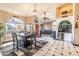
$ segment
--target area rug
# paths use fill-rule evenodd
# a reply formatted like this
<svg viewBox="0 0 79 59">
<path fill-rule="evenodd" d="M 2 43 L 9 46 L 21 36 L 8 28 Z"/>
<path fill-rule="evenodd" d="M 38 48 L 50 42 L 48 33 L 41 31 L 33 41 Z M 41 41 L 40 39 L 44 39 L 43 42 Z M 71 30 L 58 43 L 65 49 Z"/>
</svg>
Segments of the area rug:
<svg viewBox="0 0 79 59">
<path fill-rule="evenodd" d="M 48 41 L 38 40 L 36 44 L 37 46 L 35 47 L 35 46 L 32 46 L 32 49 L 29 49 L 29 47 L 28 48 L 20 48 L 20 50 L 24 52 L 24 55 L 23 56 L 31 56 L 36 53 L 37 51 L 40 50 L 42 47 L 48 43 Z M 5 48 L 11 48 L 12 47 L 12 45 L 9 46 L 2 49 L 1 48 L 3 56 L 18 56 L 13 52 L 13 49 L 10 49 L 10 50 L 9 49 L 6 49 L 6 51 L 5 51 Z M 7 51 L 7 50 L 9 50 Z M 4 51 L 5 51 L 5 52 Z"/>
</svg>

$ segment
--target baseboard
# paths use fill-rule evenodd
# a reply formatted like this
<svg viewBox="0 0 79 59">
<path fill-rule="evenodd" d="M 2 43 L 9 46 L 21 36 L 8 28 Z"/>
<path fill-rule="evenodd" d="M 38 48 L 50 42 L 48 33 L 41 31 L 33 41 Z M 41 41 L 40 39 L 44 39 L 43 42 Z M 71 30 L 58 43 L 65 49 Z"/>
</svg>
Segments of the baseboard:
<svg viewBox="0 0 79 59">
<path fill-rule="evenodd" d="M 9 41 L 2 42 L 2 44 L 10 42 L 14 41 L 13 40 L 9 40 Z"/>
<path fill-rule="evenodd" d="M 79 44 L 74 44 L 72 45 L 79 46 Z"/>
</svg>

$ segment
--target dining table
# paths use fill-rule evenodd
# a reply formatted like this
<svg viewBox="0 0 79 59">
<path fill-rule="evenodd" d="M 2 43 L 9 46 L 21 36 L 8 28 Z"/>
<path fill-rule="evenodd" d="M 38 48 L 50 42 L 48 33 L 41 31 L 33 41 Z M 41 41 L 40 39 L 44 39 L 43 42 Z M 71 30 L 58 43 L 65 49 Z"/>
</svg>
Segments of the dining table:
<svg viewBox="0 0 79 59">
<path fill-rule="evenodd" d="M 20 34 L 16 34 L 22 39 L 24 43 L 23 47 L 24 45 L 24 48 L 27 48 L 29 45 L 29 41 L 30 41 L 34 40 L 35 42 L 35 47 L 36 45 L 36 38 L 35 34 L 30 34 L 32 33 L 26 34 L 28 33 L 18 33 Z M 29 38 L 30 38 L 30 39 L 29 40 Z M 33 38 L 34 38 L 34 39 L 33 40 Z"/>
</svg>

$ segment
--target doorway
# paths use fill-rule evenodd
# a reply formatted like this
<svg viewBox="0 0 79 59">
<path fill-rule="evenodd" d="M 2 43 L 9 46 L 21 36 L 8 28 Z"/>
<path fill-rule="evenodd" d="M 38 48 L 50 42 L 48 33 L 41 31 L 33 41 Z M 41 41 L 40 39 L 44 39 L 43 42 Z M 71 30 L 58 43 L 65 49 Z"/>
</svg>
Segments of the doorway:
<svg viewBox="0 0 79 59">
<path fill-rule="evenodd" d="M 39 24 L 35 24 L 35 28 L 36 36 L 39 37 L 40 35 L 40 25 Z"/>
</svg>

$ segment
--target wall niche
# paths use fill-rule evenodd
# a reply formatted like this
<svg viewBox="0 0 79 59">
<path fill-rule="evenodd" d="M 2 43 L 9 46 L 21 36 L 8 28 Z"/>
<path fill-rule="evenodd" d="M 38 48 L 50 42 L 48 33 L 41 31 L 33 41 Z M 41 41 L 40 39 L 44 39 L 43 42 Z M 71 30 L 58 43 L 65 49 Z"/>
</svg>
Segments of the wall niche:
<svg viewBox="0 0 79 59">
<path fill-rule="evenodd" d="M 61 18 L 71 16 L 73 15 L 73 4 L 71 3 L 67 3 L 69 4 L 65 4 L 56 8 L 56 16 L 57 18 Z"/>
</svg>

